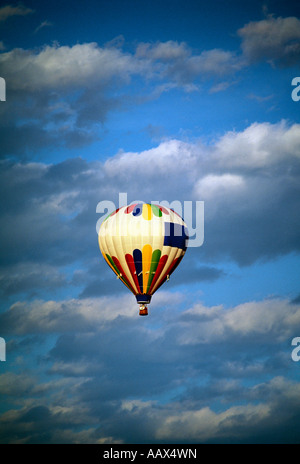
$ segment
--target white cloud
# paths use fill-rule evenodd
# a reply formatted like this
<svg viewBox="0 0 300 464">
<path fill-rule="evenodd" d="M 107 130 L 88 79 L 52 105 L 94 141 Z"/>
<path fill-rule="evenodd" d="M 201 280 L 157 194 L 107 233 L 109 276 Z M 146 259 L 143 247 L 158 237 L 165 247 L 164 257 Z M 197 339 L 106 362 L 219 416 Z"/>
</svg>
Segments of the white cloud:
<svg viewBox="0 0 300 464">
<path fill-rule="evenodd" d="M 146 78 L 167 78 L 169 85 L 174 82 L 178 85 L 194 86 L 194 80 L 203 74 L 218 75 L 223 75 L 239 69 L 240 63 L 232 52 L 219 49 L 207 50 L 198 55 L 194 54 L 185 44 L 170 41 L 157 43 L 156 45 L 142 44 L 138 46 L 135 54 L 125 53 L 118 47 L 101 47 L 96 43 L 87 43 L 68 46 L 48 45 L 38 51 L 28 50 L 18 48 L 0 54 L 0 61 L 2 73 L 9 82 L 11 89 L 27 91 L 70 89 L 82 86 L 91 88 L 112 87 L 118 87 L 122 84 L 128 83 L 133 75 L 138 74 Z M 37 29 L 51 25 L 46 20 Z"/>
<path fill-rule="evenodd" d="M 205 50 L 197 54 L 185 44 L 171 41 L 137 45 L 136 52 L 125 52 L 121 47 L 122 43 L 114 41 L 102 47 L 95 43 L 80 43 L 72 46 L 48 45 L 35 50 L 18 48 L 0 53 L 1 73 L 10 85 L 10 98 L 2 109 L 5 120 L 5 126 L 0 134 L 3 152 L 6 156 L 10 154 L 24 156 L 28 150 L 57 145 L 78 146 L 89 143 L 98 137 L 107 116 L 110 112 L 125 107 L 130 103 L 142 103 L 158 97 L 163 93 L 179 87 L 187 93 L 198 91 L 200 80 L 215 78 L 214 89 L 218 89 L 218 80 L 221 76 L 234 73 L 243 65 L 240 60 L 234 53 L 220 49 Z M 145 85 L 145 90 L 141 90 L 141 86 L 130 86 L 136 77 L 141 78 Z M 36 31 L 51 24 L 45 21 L 37 27 Z M 18 124 L 18 137 L 14 137 L 16 124 Z M 225 89 L 224 79 L 220 88 Z M 20 114 L 23 120 L 20 125 Z"/>
<path fill-rule="evenodd" d="M 99 329 L 108 321 L 112 321 L 120 316 L 132 318 L 138 314 L 138 307 L 132 294 L 115 298 L 107 297 L 84 299 L 80 300 L 74 299 L 63 301 L 48 301 L 36 300 L 30 303 L 22 302 L 17 302 L 12 305 L 7 312 L 1 315 L 2 323 L 2 331 L 10 331 L 15 327 L 16 334 L 37 333 L 59 333 L 69 331 L 77 331 L 78 329 L 91 330 L 97 326 Z"/>
<path fill-rule="evenodd" d="M 299 194 L 300 124 L 276 123 L 254 123 L 243 131 L 229 132 L 209 145 L 197 141 L 193 143 L 174 139 L 164 141 L 154 148 L 139 152 L 120 152 L 103 163 L 97 162 L 88 163 L 80 159 L 69 160 L 52 166 L 38 163 L 20 164 L 3 163 L 1 173 L 1 188 L 6 200 L 3 206 L 1 236 L 3 247 L 2 258 L 14 275 L 18 276 L 17 283 L 25 282 L 19 269 L 10 267 L 15 263 L 31 263 L 38 262 L 52 266 L 72 264 L 78 259 L 91 262 L 95 257 L 93 238 L 86 239 L 95 228 L 99 217 L 95 213 L 97 204 L 102 200 L 111 200 L 118 208 L 118 192 L 128 192 L 128 203 L 135 201 L 180 201 L 182 205 L 185 200 L 205 200 L 205 241 L 201 251 L 209 259 L 227 254 L 239 263 L 248 263 L 261 258 L 272 257 L 299 250 L 299 230 L 298 217 L 295 213 L 299 208 Z M 47 275 L 53 283 L 57 279 L 49 267 Z M 22 244 L 19 239 L 19 224 L 22 224 Z"/>
<path fill-rule="evenodd" d="M 159 176 L 172 173 L 180 173 L 185 172 L 189 174 L 193 172 L 193 167 L 195 167 L 197 162 L 197 150 L 193 145 L 177 140 L 169 140 L 156 147 L 142 152 L 121 152 L 117 155 L 107 160 L 104 165 L 105 172 L 109 177 L 117 173 L 121 178 L 125 175 L 127 179 L 131 172 L 135 176 L 139 174 L 141 175 L 146 172 L 152 176 Z"/>
<path fill-rule="evenodd" d="M 182 329 L 178 333 L 178 340 L 180 344 L 216 343 L 225 341 L 234 343 L 233 340 L 235 338 L 238 344 L 242 336 L 243 342 L 260 339 L 268 343 L 278 343 L 287 340 L 292 337 L 296 327 L 300 327 L 300 305 L 291 305 L 289 300 L 271 299 L 261 301 L 245 303 L 229 309 L 220 307 L 208 308 L 198 304 L 191 309 L 183 313 L 182 318 L 183 324 Z"/>
<path fill-rule="evenodd" d="M 169 79 L 174 80 L 180 85 L 192 83 L 195 78 L 203 76 L 221 76 L 229 73 L 233 73 L 241 68 L 243 64 L 239 58 L 232 52 L 221 49 L 204 50 L 199 54 L 193 53 L 192 49 L 183 42 L 179 43 L 175 41 L 168 41 L 166 42 L 159 42 L 155 44 L 143 43 L 137 47 L 136 56 L 152 63 L 153 71 L 158 75 L 167 76 Z"/>
<path fill-rule="evenodd" d="M 294 124 L 289 126 L 286 121 L 282 121 L 276 124 L 267 123 L 253 123 L 243 131 L 239 132 L 232 131 L 227 133 L 216 142 L 215 149 L 215 159 L 221 166 L 233 168 L 239 167 L 246 168 L 266 168 L 282 161 L 287 161 L 294 158 L 300 158 L 300 124 Z"/>
<path fill-rule="evenodd" d="M 260 123 L 255 122 L 241 131 L 229 131 L 209 145 L 205 145 L 199 141 L 195 143 L 181 141 L 177 139 L 171 139 L 160 143 L 157 147 L 140 152 L 122 152 L 107 160 L 104 166 L 107 175 L 119 174 L 128 176 L 133 170 L 137 173 L 147 168 L 147 172 L 152 174 L 158 173 L 160 169 L 167 169 L 174 172 L 181 170 L 190 174 L 201 176 L 200 184 L 206 187 L 214 185 L 237 187 L 243 184 L 243 178 L 235 172 L 238 167 L 246 174 L 251 172 L 253 168 L 264 170 L 279 163 L 300 159 L 300 124 L 290 124 L 284 120 L 274 124 L 266 122 Z M 214 173 L 219 170 L 223 171 L 219 174 Z"/>
<path fill-rule="evenodd" d="M 262 442 L 276 442 L 276 437 L 278 433 L 277 442 L 294 441 L 296 436 L 288 438 L 293 429 L 293 419 L 299 408 L 299 383 L 292 382 L 282 377 L 275 377 L 269 381 L 247 388 L 246 404 L 232 406 L 224 404 L 215 411 L 208 406 L 198 407 L 196 402 L 190 401 L 180 403 L 176 401 L 158 405 L 147 401 L 131 400 L 132 408 L 128 407 L 132 417 L 135 416 L 139 417 L 143 424 L 147 423 L 147 430 L 149 438 L 149 429 L 153 431 L 154 441 L 189 443 L 218 443 L 228 439 L 232 442 L 244 442 L 248 440 Z M 220 402 L 220 391 L 219 395 L 214 397 Z"/>
<path fill-rule="evenodd" d="M 196 193 L 198 196 L 204 200 L 211 198 L 221 196 L 234 194 L 235 195 L 242 190 L 245 186 L 245 181 L 243 177 L 239 175 L 233 174 L 225 174 L 218 175 L 210 174 L 206 176 L 199 180 L 195 187 Z"/>
<path fill-rule="evenodd" d="M 232 73 L 240 69 L 244 65 L 241 61 L 233 52 L 220 49 L 214 49 L 210 50 L 203 51 L 200 55 L 191 57 L 189 64 L 194 73 L 205 74 L 218 75 L 222 76 L 227 74 Z"/>
<path fill-rule="evenodd" d="M 118 49 L 114 48 L 101 48 L 95 43 L 85 43 L 72 46 L 46 46 L 37 53 L 31 50 L 15 49 L 0 55 L 0 61 L 3 74 L 10 83 L 11 89 L 35 91 L 45 89 L 58 90 L 62 88 L 85 86 L 93 87 L 97 84 L 98 87 L 111 85 L 111 80 L 117 77 L 123 82 L 128 80 L 131 74 L 141 72 L 141 68 L 139 62 L 130 55 L 124 53 Z"/>
<path fill-rule="evenodd" d="M 148 58 L 148 59 L 161 61 L 162 63 L 166 63 L 172 61 L 181 59 L 185 59 L 191 55 L 191 51 L 189 47 L 184 42 L 180 43 L 171 40 L 166 42 L 158 42 L 154 44 L 146 43 L 141 43 L 137 46 L 136 53 L 137 58 Z"/>
<path fill-rule="evenodd" d="M 277 299 L 270 299 L 254 302 L 250 302 L 226 309 L 221 306 L 207 307 L 197 303 L 192 308 L 180 313 L 176 308 L 182 299 L 182 295 L 166 292 L 161 292 L 156 295 L 151 306 L 151 320 L 162 319 L 172 317 L 172 330 L 174 339 L 180 346 L 217 343 L 226 341 L 234 344 L 233 338 L 238 345 L 242 337 L 244 341 L 263 340 L 267 343 L 275 344 L 289 339 L 300 325 L 300 305 L 292 304 L 287 300 Z M 47 301 L 37 300 L 30 303 L 20 302 L 15 303 L 6 312 L 1 315 L 1 326 L 3 335 L 10 332 L 17 334 L 44 333 L 60 333 L 81 331 L 86 332 L 104 329 L 108 323 L 120 317 L 134 321 L 138 320 L 138 308 L 133 297 L 129 291 L 127 295 L 112 298 L 110 297 L 88 298 L 79 300 Z M 145 331 L 151 339 L 165 337 L 165 332 L 160 330 L 152 332 L 152 325 L 145 327 Z M 157 310 L 161 306 L 166 306 L 165 313 L 160 314 Z M 177 302 L 168 310 L 168 304 L 170 300 Z"/>
<path fill-rule="evenodd" d="M 229 408 L 223 412 L 217 414 L 208 407 L 203 408 L 199 410 L 188 410 L 175 415 L 170 414 L 165 417 L 158 428 L 156 436 L 159 439 L 186 440 L 198 442 L 203 442 L 228 435 L 232 429 L 239 427 L 239 432 L 236 433 L 236 439 L 239 435 L 243 436 L 248 429 L 258 425 L 270 416 L 270 409 L 267 405 L 259 404 L 255 405 L 237 406 Z"/>
<path fill-rule="evenodd" d="M 205 243 L 201 250 L 208 258 L 216 257 L 232 258 L 240 263 L 249 264 L 259 256 L 271 257 L 299 250 L 299 225 L 294 213 L 299 206 L 299 194 L 300 126 L 282 121 L 278 123 L 254 123 L 242 131 L 229 131 L 209 145 L 198 141 L 193 143 L 176 140 L 167 140 L 156 147 L 139 153 L 123 152 L 109 159 L 104 165 L 105 173 L 111 184 L 118 185 L 120 191 L 127 191 L 130 184 L 130 194 L 129 201 L 140 199 L 146 201 L 161 199 L 174 200 L 205 200 Z M 143 182 L 146 172 L 148 183 Z"/>
<path fill-rule="evenodd" d="M 273 61 L 285 66 L 296 65 L 299 63 L 300 51 L 300 21 L 297 17 L 276 18 L 269 16 L 268 18 L 260 21 L 247 23 L 243 28 L 238 30 L 238 34 L 242 39 L 242 46 L 243 52 L 246 58 L 251 61 L 258 61 L 263 59 Z"/>
<path fill-rule="evenodd" d="M 279 342 L 286 340 L 291 337 L 296 327 L 300 326 L 300 306 L 296 305 L 290 305 L 289 300 L 281 300 L 272 299 L 261 302 L 251 302 L 240 305 L 236 307 L 225 315 L 224 320 L 225 325 L 230 331 L 243 336 L 247 336 L 252 334 L 265 335 L 270 341 L 275 340 Z"/>
</svg>

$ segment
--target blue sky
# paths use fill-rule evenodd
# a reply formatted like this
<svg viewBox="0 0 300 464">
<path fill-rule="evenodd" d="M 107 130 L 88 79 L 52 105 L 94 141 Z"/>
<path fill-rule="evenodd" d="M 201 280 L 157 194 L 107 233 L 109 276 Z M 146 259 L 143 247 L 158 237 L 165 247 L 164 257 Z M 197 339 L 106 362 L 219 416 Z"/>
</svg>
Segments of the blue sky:
<svg viewBox="0 0 300 464">
<path fill-rule="evenodd" d="M 0 7 L 0 76 L 6 79 L 6 102 L 0 102 L 1 201 L 0 334 L 7 342 L 7 362 L 0 362 L 0 439 L 1 443 L 299 443 L 300 411 L 299 364 L 291 359 L 293 337 L 300 337 L 300 228 L 299 211 L 300 103 L 292 100 L 292 78 L 299 76 L 300 42 L 300 8 L 294 1 L 209 2 L 189 0 L 157 1 L 78 1 L 7 3 Z M 105 199 L 118 205 L 119 192 L 128 194 L 128 201 L 205 201 L 205 238 L 202 247 L 191 247 L 171 279 L 153 297 L 147 318 L 140 318 L 134 296 L 117 280 L 100 255 L 96 235 L 97 204 Z"/>
</svg>

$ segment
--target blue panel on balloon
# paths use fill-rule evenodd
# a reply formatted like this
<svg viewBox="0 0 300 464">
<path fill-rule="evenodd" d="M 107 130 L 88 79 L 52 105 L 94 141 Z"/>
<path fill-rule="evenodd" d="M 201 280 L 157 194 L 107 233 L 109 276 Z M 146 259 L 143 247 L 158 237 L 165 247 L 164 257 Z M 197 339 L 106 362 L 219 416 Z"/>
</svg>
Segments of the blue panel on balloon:
<svg viewBox="0 0 300 464">
<path fill-rule="evenodd" d="M 137 294 L 136 297 L 137 303 L 144 304 L 149 304 L 151 300 L 151 295 L 145 294 Z"/>
<path fill-rule="evenodd" d="M 179 248 L 185 250 L 186 250 L 187 246 L 186 245 L 186 241 L 188 238 L 187 230 L 185 226 L 175 223 L 171 223 L 165 222 L 165 231 L 164 246 L 169 246 Z"/>
<path fill-rule="evenodd" d="M 141 292 L 143 292 L 143 284 L 142 265 L 142 254 L 141 250 L 137 249 L 136 248 L 133 252 L 133 257 L 138 280 Z"/>
</svg>

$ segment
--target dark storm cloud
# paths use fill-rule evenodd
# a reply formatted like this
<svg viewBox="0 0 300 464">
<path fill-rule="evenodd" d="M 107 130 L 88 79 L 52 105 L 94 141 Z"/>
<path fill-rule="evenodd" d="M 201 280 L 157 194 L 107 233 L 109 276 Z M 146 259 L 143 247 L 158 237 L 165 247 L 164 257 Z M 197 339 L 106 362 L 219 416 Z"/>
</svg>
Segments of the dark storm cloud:
<svg viewBox="0 0 300 464">
<path fill-rule="evenodd" d="M 48 378 L 38 382 L 30 373 L 15 375 L 9 373 L 0 376 L 0 393 L 16 403 L 16 408 L 8 411 L 1 417 L 1 442 L 52 443 L 100 442 L 155 443 L 182 443 L 262 440 L 265 436 L 272 442 L 272 432 L 283 441 L 289 441 L 287 432 L 300 415 L 299 384 L 283 378 L 293 367 L 287 342 L 300 327 L 300 305 L 292 305 L 286 300 L 277 299 L 246 303 L 226 310 L 221 307 L 205 307 L 197 304 L 183 313 L 177 311 L 177 305 L 173 304 L 171 309 L 166 307 L 167 295 L 159 294 L 146 327 L 144 318 L 135 318 L 130 298 L 83 300 L 79 302 L 37 302 L 30 307 L 10 308 L 9 332 L 17 336 L 37 332 L 60 333 L 55 345 L 48 353 L 39 370 L 48 367 Z M 272 361 L 279 353 L 282 358 L 280 363 Z M 299 434 L 294 434 L 290 441 L 298 440 Z M 162 403 L 157 402 L 156 398 L 166 396 Z M 207 404 L 220 404 L 216 410 Z M 2 318 L 1 328 L 7 324 Z M 86 434 L 79 434 L 84 427 Z"/>
<path fill-rule="evenodd" d="M 191 403 L 189 408 L 175 402 L 160 405 L 150 401 L 130 400 L 118 403 L 101 404 L 95 392 L 93 409 L 88 404 L 76 409 L 75 404 L 62 407 L 49 407 L 40 402 L 38 406 L 25 407 L 22 411 L 3 416 L 1 430 L 1 443 L 123 443 L 214 443 L 238 442 L 298 443 L 299 439 L 297 424 L 299 417 L 299 402 L 296 397 L 299 392 L 297 385 L 278 378 L 263 385 L 268 399 L 265 403 L 249 401 L 239 406 L 229 406 L 221 411 L 215 412 L 207 407 L 197 409 Z M 282 395 L 276 395 L 276 391 L 280 385 Z M 73 399 L 77 389 L 71 388 Z M 286 410 L 282 406 L 283 401 L 288 403 Z M 256 388 L 249 388 L 250 393 Z M 91 424 L 89 428 L 84 425 Z"/>
<path fill-rule="evenodd" d="M 100 172 L 90 179 L 86 171 L 88 165 L 82 160 L 76 159 L 54 166 L 47 166 L 32 163 L 25 165 L 17 165 L 3 164 L 1 173 L 3 194 L 2 199 L 2 262 L 14 264 L 25 261 L 34 262 L 52 263 L 56 265 L 65 261 L 71 262 L 81 256 L 82 247 L 89 246 L 90 239 L 82 243 L 82 234 L 84 234 L 84 227 L 80 229 L 79 240 L 75 248 L 79 254 L 74 255 L 74 244 L 75 232 L 73 215 L 78 214 L 82 208 L 93 208 L 93 216 L 95 212 L 95 204 L 89 205 L 86 198 L 82 197 L 83 190 L 87 192 L 96 189 L 95 183 L 101 176 Z M 92 223 L 89 228 L 95 230 L 95 219 L 91 217 Z"/>
<path fill-rule="evenodd" d="M 151 323 L 145 327 L 138 318 L 117 317 L 103 326 L 100 331 L 72 334 L 62 334 L 50 354 L 53 365 L 50 372 L 70 377 L 80 377 L 84 376 L 88 379 L 78 390 L 82 401 L 95 410 L 102 407 L 103 402 L 115 401 L 129 402 L 131 398 L 145 398 L 150 401 L 159 396 L 168 394 L 169 401 L 174 403 L 173 411 L 176 411 L 176 402 L 181 404 L 181 409 L 195 410 L 205 408 L 207 404 L 217 399 L 228 405 L 236 400 L 249 402 L 263 400 L 264 396 L 256 392 L 255 397 L 247 386 L 247 381 L 268 375 L 274 376 L 286 371 L 291 363 L 290 354 L 286 349 L 282 351 L 287 364 L 269 364 L 270 359 L 282 348 L 278 343 L 281 337 L 288 338 L 295 328 L 289 326 L 290 308 L 285 302 L 273 301 L 254 304 L 249 307 L 236 307 L 227 312 L 219 308 L 194 308 L 193 313 L 194 317 L 187 318 L 188 312 L 180 317 L 174 313 L 169 315 L 169 323 L 156 333 L 158 324 L 162 327 L 162 312 L 158 304 L 151 311 Z M 299 307 L 292 317 L 299 320 Z M 265 327 L 262 327 L 262 313 Z"/>
<path fill-rule="evenodd" d="M 143 328 L 120 317 L 117 322 L 109 324 L 101 334 L 73 335 L 62 335 L 50 354 L 54 364 L 51 372 L 76 376 L 77 368 L 80 375 L 85 375 L 89 380 L 80 388 L 80 395 L 84 401 L 92 404 L 96 398 L 96 402 L 118 400 L 143 395 L 150 396 L 162 394 L 175 387 L 176 383 L 183 373 L 184 369 L 183 363 L 187 356 L 188 348 L 182 350 L 172 342 L 163 338 L 156 338 L 153 333 L 149 333 Z M 165 349 L 168 345 L 168 355 L 164 356 Z M 190 369 L 190 363 L 186 363 L 186 370 Z M 99 381 L 102 385 L 99 390 Z M 98 358 L 101 352 L 101 359 Z M 79 368 L 84 365 L 84 369 Z M 147 391 L 144 391 L 146 385 Z M 171 357 L 169 349 L 172 353 Z"/>
<path fill-rule="evenodd" d="M 4 271 L 0 271 L 0 292 L 4 297 L 7 296 L 24 292 L 28 293 L 32 292 L 32 296 L 34 296 L 37 289 L 41 290 L 57 288 L 63 287 L 67 284 L 67 280 L 63 274 L 59 272 L 56 267 L 32 263 L 21 263 L 20 265 L 12 266 L 11 268 L 5 267 Z"/>
</svg>

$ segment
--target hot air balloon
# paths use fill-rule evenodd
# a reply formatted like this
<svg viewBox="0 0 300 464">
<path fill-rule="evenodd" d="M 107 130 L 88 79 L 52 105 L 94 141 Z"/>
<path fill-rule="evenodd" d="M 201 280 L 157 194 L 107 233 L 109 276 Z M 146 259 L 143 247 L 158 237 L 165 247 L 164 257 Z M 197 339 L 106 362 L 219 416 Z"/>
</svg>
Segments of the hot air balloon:
<svg viewBox="0 0 300 464">
<path fill-rule="evenodd" d="M 139 315 L 148 315 L 147 303 L 149 304 L 152 296 L 156 291 L 169 277 L 181 261 L 187 249 L 188 233 L 186 225 L 181 217 L 171 209 L 159 205 L 140 203 L 119 208 L 108 216 L 102 223 L 98 235 L 100 250 L 105 260 L 117 276 L 136 297 L 137 302 L 140 306 Z"/>
</svg>

